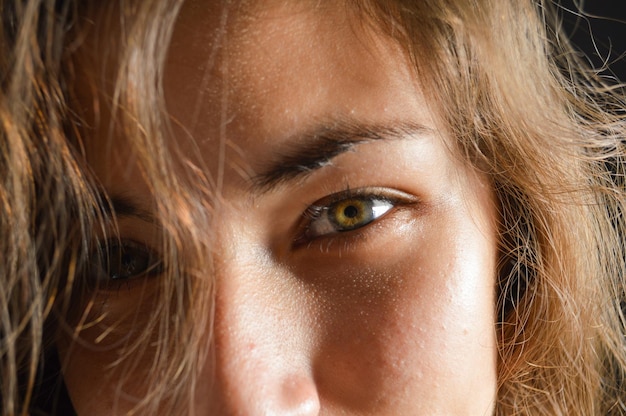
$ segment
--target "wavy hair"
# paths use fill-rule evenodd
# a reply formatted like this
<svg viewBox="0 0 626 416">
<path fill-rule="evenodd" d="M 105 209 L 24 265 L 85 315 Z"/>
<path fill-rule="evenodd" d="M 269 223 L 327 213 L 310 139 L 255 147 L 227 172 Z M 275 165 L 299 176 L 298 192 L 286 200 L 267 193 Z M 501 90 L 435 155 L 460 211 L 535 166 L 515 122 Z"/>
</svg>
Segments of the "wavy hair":
<svg viewBox="0 0 626 416">
<path fill-rule="evenodd" d="M 626 102 L 622 85 L 610 85 L 586 68 L 559 28 L 558 6 L 546 0 L 345 0 L 345 6 L 353 8 L 357 20 L 392 38 L 403 48 L 438 115 L 452 154 L 488 175 L 499 200 L 500 254 L 496 329 L 499 349 L 497 414 L 580 414 L 591 415 L 626 414 L 626 320 L 624 316 L 626 267 L 625 170 Z M 199 231 L 210 229 L 216 183 L 188 167 L 189 175 L 172 176 L 178 153 L 164 142 L 170 131 L 161 86 L 168 44 L 182 0 L 156 0 L 103 4 L 64 0 L 0 1 L 2 24 L 0 32 L 0 287 L 0 404 L 4 415 L 61 411 L 63 403 L 55 401 L 59 368 L 49 369 L 60 332 L 81 343 L 81 330 L 94 320 L 93 304 L 84 281 L 97 246 L 94 236 L 116 223 L 110 202 L 89 169 L 85 149 L 94 130 L 89 121 L 111 118 L 109 133 L 122 132 L 138 159 L 145 180 L 158 197 L 155 214 L 166 233 L 161 243 L 168 277 L 160 287 L 151 321 L 131 340 L 123 340 L 117 365 L 123 380 L 137 369 L 136 354 L 150 354 L 146 392 L 134 411 L 139 414 L 183 408 L 191 402 L 197 369 L 205 359 L 212 315 L 211 236 Z M 88 31 L 106 31 L 112 23 L 121 31 L 120 43 L 101 54 L 113 58 L 100 70 L 114 73 L 115 84 L 107 91 L 99 89 L 98 74 L 84 72 L 79 48 Z M 77 105 L 76 79 L 92 87 L 93 105 L 86 109 Z"/>
</svg>

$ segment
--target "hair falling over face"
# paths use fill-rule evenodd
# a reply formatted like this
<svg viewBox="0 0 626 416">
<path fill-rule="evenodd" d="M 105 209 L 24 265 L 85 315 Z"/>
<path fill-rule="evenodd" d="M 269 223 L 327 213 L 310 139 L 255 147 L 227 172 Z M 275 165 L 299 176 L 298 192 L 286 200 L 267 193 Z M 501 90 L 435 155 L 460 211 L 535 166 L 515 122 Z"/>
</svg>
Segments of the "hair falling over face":
<svg viewBox="0 0 626 416">
<path fill-rule="evenodd" d="M 281 0 L 160 0 L 138 1 L 18 0 L 0 2 L 0 395 L 2 415 L 51 414 L 233 414 L 365 414 L 626 415 L 626 181 L 626 88 L 597 76 L 572 49 L 559 24 L 565 10 L 554 0 L 344 0 L 336 2 Z"/>
</svg>

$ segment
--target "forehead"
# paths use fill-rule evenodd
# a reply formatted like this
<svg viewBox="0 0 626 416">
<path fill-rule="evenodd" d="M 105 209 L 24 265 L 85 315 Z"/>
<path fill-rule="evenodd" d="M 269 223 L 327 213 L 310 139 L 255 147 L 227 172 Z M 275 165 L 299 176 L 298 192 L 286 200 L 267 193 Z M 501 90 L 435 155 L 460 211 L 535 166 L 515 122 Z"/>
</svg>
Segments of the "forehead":
<svg viewBox="0 0 626 416">
<path fill-rule="evenodd" d="M 225 128 L 224 123 L 215 123 L 216 117 L 228 122 L 226 128 L 231 136 L 249 136 L 249 130 L 253 128 L 256 138 L 278 140 L 295 134 L 318 123 L 340 118 L 354 118 L 371 123 L 381 123 L 404 118 L 422 118 L 413 121 L 427 124 L 427 109 L 419 93 L 419 87 L 406 58 L 396 43 L 376 31 L 362 19 L 358 12 L 342 2 L 323 3 L 304 1 L 259 1 L 252 4 L 236 3 L 224 7 L 194 1 L 185 3 L 174 32 L 165 75 L 165 90 L 170 114 L 199 140 L 209 139 Z"/>
</svg>

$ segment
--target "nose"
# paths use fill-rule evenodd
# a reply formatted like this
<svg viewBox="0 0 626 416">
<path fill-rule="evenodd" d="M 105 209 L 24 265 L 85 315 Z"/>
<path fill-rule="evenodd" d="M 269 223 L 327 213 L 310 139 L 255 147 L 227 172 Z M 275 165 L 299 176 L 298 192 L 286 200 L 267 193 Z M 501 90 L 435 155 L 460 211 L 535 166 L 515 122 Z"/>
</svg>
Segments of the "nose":
<svg viewBox="0 0 626 416">
<path fill-rule="evenodd" d="M 311 416 L 320 414 L 320 402 L 311 366 L 312 328 L 306 313 L 306 289 L 261 250 L 238 247 L 236 255 L 223 256 L 217 268 L 215 323 L 213 333 L 213 350 L 204 370 L 201 384 L 208 391 L 204 397 L 201 391 L 196 414 L 225 415 L 268 415 Z"/>
</svg>

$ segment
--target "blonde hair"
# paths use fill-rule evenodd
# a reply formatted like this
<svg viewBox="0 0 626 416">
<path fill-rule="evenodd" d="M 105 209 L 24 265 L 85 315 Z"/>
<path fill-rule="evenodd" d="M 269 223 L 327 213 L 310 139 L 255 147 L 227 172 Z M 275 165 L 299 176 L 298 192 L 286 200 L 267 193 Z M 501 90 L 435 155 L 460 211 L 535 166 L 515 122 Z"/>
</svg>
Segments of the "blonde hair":
<svg viewBox="0 0 626 416">
<path fill-rule="evenodd" d="M 66 300 L 76 275 L 73 271 L 89 253 L 82 243 L 90 231 L 94 203 L 83 174 L 84 168 L 69 140 L 75 132 L 66 122 L 68 110 L 64 99 L 65 85 L 61 82 L 62 37 L 66 29 L 63 19 L 59 21 L 40 12 L 47 7 L 54 11 L 54 2 L 31 2 L 4 3 L 0 4 L 3 20 L 0 35 L 0 68 L 2 87 L 0 98 L 1 145 L 0 158 L 0 173 L 2 177 L 0 187 L 0 280 L 0 366 L 2 415 L 26 414 L 41 363 L 44 350 L 50 347 L 51 340 L 43 338 L 46 320 L 52 316 L 53 304 L 61 312 L 70 306 Z M 59 15 L 69 15 L 70 9 L 58 9 Z"/>
<path fill-rule="evenodd" d="M 555 8 L 547 1 L 494 0 L 372 1 L 346 1 L 364 23 L 395 39 L 409 56 L 451 142 L 452 153 L 489 175 L 500 203 L 501 254 L 496 326 L 499 338 L 499 386 L 496 414 L 626 414 L 625 263 L 625 103 L 621 86 L 610 86 L 584 68 L 559 29 Z M 154 211 L 165 231 L 166 275 L 152 320 L 133 343 L 126 343 L 118 365 L 126 376 L 135 370 L 130 354 L 145 353 L 155 332 L 161 342 L 152 350 L 151 383 L 135 411 L 142 414 L 163 409 L 163 398 L 173 410 L 190 403 L 198 363 L 204 360 L 210 336 L 198 329 L 210 327 L 213 289 L 211 277 L 210 237 L 198 232 L 209 229 L 217 184 L 207 177 L 170 175 L 177 151 L 164 145 L 169 130 L 160 86 L 167 45 L 182 0 L 132 2 L 121 9 L 94 6 L 94 10 L 80 10 L 70 2 L 35 0 L 1 5 L 4 22 L 0 42 L 2 81 L 0 116 L 2 123 L 0 223 L 2 261 L 0 265 L 0 365 L 3 414 L 27 413 L 38 381 L 37 371 L 45 351 L 53 346 L 58 328 L 72 327 L 77 340 L 90 308 L 88 295 L 77 308 L 73 301 L 94 249 L 92 234 L 114 220 L 85 161 L 84 145 L 92 127 L 71 127 L 99 117 L 97 104 L 112 108 L 112 127 L 123 131 L 143 170 L 144 178 L 158 197 Z M 82 71 L 74 49 L 85 30 L 95 30 L 84 16 L 124 23 L 116 66 L 117 81 L 109 96 L 98 90 L 89 116 L 74 106 L 72 84 Z M 182 338 L 190 341 L 183 346 L 175 341 Z"/>
<path fill-rule="evenodd" d="M 487 1 L 443 2 L 447 7 L 427 2 L 404 2 L 386 10 L 388 33 L 403 27 L 400 42 L 405 45 L 440 112 L 459 153 L 491 177 L 501 205 L 501 273 L 498 328 L 500 348 L 498 414 L 625 414 L 624 390 L 625 348 L 624 315 L 619 303 L 624 302 L 624 107 L 623 91 L 606 85 L 581 67 L 567 42 L 554 26 L 544 25 L 556 16 L 549 4 L 520 1 Z"/>
</svg>

